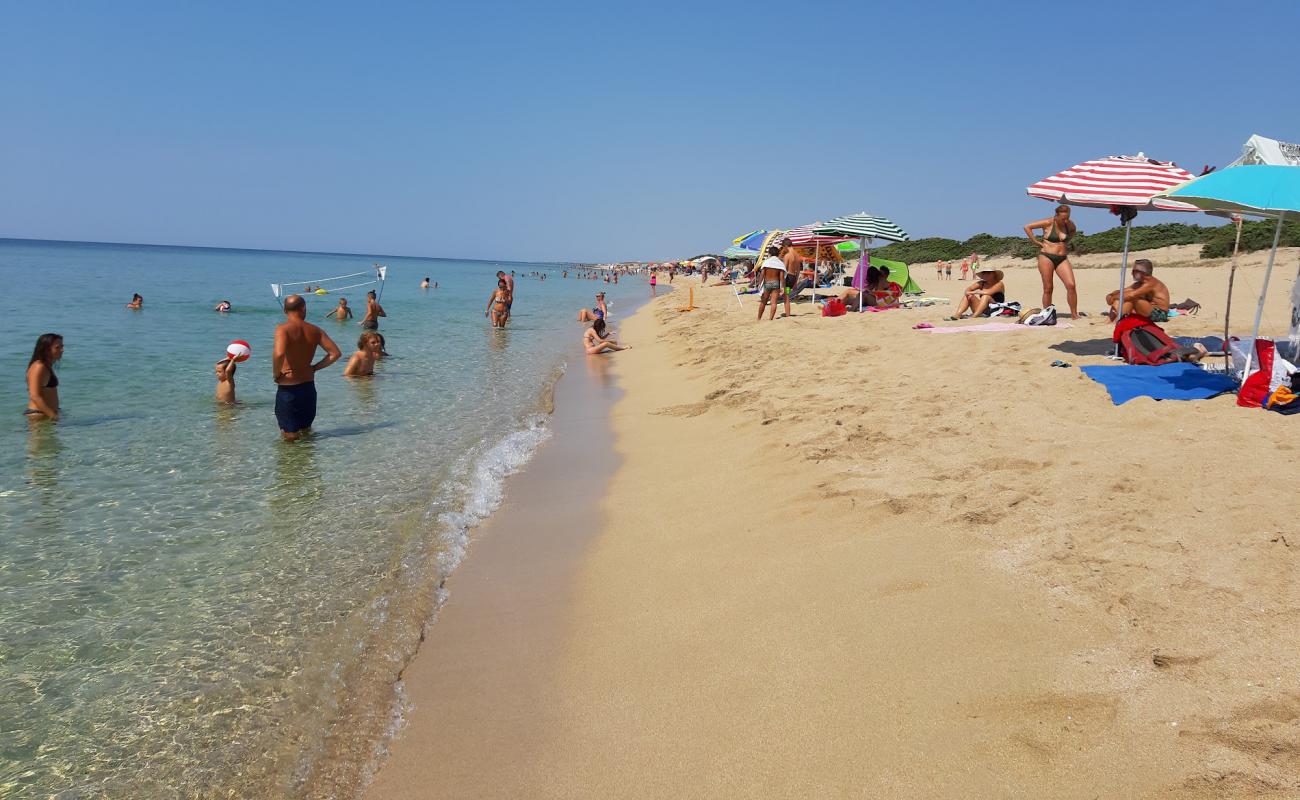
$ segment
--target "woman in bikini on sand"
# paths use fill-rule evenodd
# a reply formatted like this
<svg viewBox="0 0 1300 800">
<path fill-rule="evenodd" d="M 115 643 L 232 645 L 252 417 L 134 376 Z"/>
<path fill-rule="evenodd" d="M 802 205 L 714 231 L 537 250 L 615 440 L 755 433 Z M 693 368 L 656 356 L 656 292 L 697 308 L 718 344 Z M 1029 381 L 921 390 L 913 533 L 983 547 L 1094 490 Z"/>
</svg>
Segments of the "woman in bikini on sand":
<svg viewBox="0 0 1300 800">
<path fill-rule="evenodd" d="M 1070 206 L 1058 205 L 1053 217 L 1033 222 L 1024 227 L 1025 234 L 1041 249 L 1038 259 L 1038 266 L 1043 285 L 1042 304 L 1044 308 L 1052 304 L 1054 285 L 1054 276 L 1059 276 L 1067 292 L 1067 299 L 1072 319 L 1078 319 L 1076 282 L 1068 255 L 1068 243 L 1076 233 L 1076 227 L 1070 219 Z M 1042 230 L 1045 234 L 1040 238 L 1035 236 L 1034 230 Z"/>
<path fill-rule="evenodd" d="M 584 347 L 587 354 L 591 355 L 629 349 L 631 345 L 620 345 L 612 337 L 606 338 L 606 322 L 602 319 L 597 319 L 592 323 L 591 327 L 584 332 Z"/>
</svg>

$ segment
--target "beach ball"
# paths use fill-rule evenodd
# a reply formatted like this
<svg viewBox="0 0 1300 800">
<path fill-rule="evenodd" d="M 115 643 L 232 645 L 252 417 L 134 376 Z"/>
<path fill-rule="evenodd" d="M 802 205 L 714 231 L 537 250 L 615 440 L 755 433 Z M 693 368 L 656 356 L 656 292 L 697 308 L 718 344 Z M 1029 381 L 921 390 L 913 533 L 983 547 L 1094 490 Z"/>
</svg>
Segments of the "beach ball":
<svg viewBox="0 0 1300 800">
<path fill-rule="evenodd" d="M 234 340 L 228 346 L 226 350 L 228 356 L 230 356 L 237 364 L 246 361 L 251 355 L 251 347 L 246 341 L 240 340 Z"/>
<path fill-rule="evenodd" d="M 328 291 L 322 288 L 317 288 L 313 294 L 320 295 L 324 295 L 328 294 Z"/>
</svg>

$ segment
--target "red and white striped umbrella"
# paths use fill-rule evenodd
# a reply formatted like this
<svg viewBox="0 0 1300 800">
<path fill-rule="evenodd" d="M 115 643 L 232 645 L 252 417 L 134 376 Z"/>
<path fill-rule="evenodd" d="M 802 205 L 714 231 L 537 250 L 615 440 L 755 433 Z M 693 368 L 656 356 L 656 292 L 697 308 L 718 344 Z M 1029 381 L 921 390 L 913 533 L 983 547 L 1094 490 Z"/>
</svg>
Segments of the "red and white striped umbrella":
<svg viewBox="0 0 1300 800">
<path fill-rule="evenodd" d="M 1198 211 L 1193 205 L 1162 198 L 1152 198 L 1156 193 L 1166 191 L 1195 178 L 1192 174 L 1170 162 L 1159 162 L 1140 154 L 1136 156 L 1113 156 L 1082 163 L 1033 184 L 1026 189 L 1028 195 L 1045 200 L 1073 205 L 1097 207 L 1132 206 L 1139 210 Z"/>
<path fill-rule="evenodd" d="M 850 237 L 822 235 L 814 234 L 813 228 L 822 223 L 818 222 L 793 228 L 786 231 L 785 236 L 790 240 L 791 244 L 797 247 L 804 247 L 828 244 L 836 244 L 850 240 Z"/>
</svg>

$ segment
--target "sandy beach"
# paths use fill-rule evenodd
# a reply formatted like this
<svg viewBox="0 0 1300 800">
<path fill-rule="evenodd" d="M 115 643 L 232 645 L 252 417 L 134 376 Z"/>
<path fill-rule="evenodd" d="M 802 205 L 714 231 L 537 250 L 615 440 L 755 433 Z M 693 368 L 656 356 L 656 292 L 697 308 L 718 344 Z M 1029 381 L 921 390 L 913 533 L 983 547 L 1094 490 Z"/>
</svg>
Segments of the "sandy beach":
<svg viewBox="0 0 1300 800">
<path fill-rule="evenodd" d="M 619 334 L 635 348 L 610 359 L 624 394 L 611 412 L 618 463 L 599 502 L 598 530 L 540 592 L 507 599 L 457 589 L 474 575 L 475 551 L 447 584 L 452 594 L 439 620 L 406 675 L 413 707 L 367 797 L 884 797 L 897 798 L 1300 797 L 1300 678 L 1297 674 L 1300 541 L 1286 497 L 1296 445 L 1289 418 L 1236 407 L 1232 396 L 1197 402 L 1138 400 L 1114 407 L 1100 384 L 1049 363 L 1108 364 L 1110 325 L 1094 316 L 1119 276 L 1100 259 L 1079 269 L 1081 308 L 1094 315 L 1065 327 L 944 336 L 911 329 L 921 321 L 943 326 L 954 305 L 823 319 L 805 302 L 791 319 L 754 323 L 756 300 L 739 307 L 729 287 L 696 288 L 697 311 L 680 314 L 681 294 L 660 298 L 623 323 Z M 1196 298 L 1204 310 L 1165 325 L 1172 335 L 1221 335 L 1227 274 L 1221 264 L 1160 268 L 1182 259 L 1159 251 L 1151 256 L 1175 299 Z M 1282 251 L 1269 293 L 1264 333 L 1284 334 L 1297 252 Z M 1259 253 L 1238 273 L 1234 333 L 1248 333 L 1262 274 Z M 1037 272 L 1005 264 L 1009 298 L 1038 306 Z M 961 288 L 917 264 L 914 274 L 930 295 L 957 299 Z M 501 552 L 474 581 L 509 575 L 522 563 Z M 493 533 L 505 540 L 531 533 L 518 524 Z"/>
</svg>

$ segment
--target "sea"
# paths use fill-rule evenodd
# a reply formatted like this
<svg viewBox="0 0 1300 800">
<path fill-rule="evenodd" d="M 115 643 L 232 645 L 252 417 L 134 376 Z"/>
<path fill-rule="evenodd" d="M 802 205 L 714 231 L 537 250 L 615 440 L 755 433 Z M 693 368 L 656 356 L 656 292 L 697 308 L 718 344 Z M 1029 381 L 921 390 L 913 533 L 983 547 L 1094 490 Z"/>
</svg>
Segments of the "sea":
<svg viewBox="0 0 1300 800">
<path fill-rule="evenodd" d="M 577 314 L 601 290 L 609 295 L 613 326 L 651 292 L 641 277 L 614 284 L 578 278 L 575 267 L 552 264 L 0 239 L 0 312 L 8 321 L 0 348 L 0 490 L 0 798 L 352 797 L 382 758 L 386 738 L 403 720 L 400 674 L 445 596 L 443 581 L 464 557 L 475 525 L 499 506 L 505 478 L 520 469 L 547 438 L 552 391 L 568 365 L 583 359 Z M 294 444 L 278 440 L 270 359 L 274 327 L 283 318 L 271 284 L 296 291 L 323 278 L 360 273 L 331 287 L 372 280 L 374 263 L 386 266 L 381 327 L 389 354 L 370 379 L 344 379 L 342 361 L 318 375 L 319 411 L 312 436 Z M 63 412 L 58 424 L 27 422 L 24 372 L 38 334 L 62 334 L 66 353 L 56 369 Z M 308 297 L 308 316 L 334 338 L 347 357 L 356 348 L 364 285 Z M 214 366 L 232 340 L 246 340 L 253 354 L 236 372 L 237 406 L 216 405 Z M 498 269 L 515 273 L 517 288 L 510 326 L 494 331 L 484 316 Z M 346 295 L 359 317 L 344 324 L 324 317 Z M 145 300 L 140 311 L 124 308 L 137 291 Z M 225 299 L 233 312 L 213 311 Z M 438 288 L 419 288 L 426 275 Z"/>
</svg>

